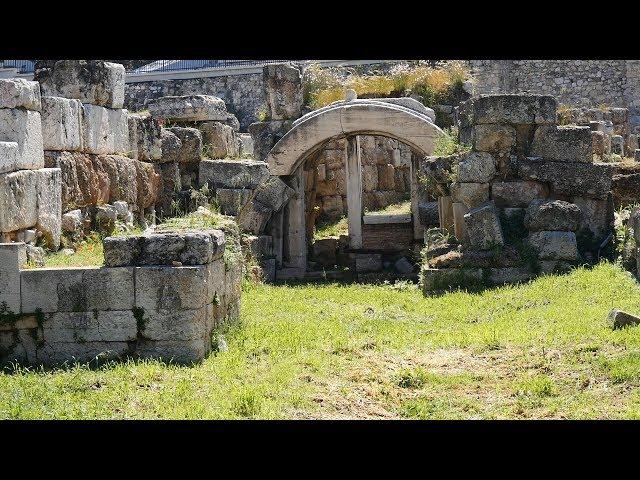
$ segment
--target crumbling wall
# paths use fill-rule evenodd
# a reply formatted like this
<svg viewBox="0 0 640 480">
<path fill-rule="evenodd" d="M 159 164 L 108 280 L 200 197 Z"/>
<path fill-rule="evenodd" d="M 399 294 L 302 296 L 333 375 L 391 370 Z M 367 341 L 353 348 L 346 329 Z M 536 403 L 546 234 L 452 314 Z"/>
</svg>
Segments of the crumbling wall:
<svg viewBox="0 0 640 480">
<path fill-rule="evenodd" d="M 586 126 L 557 126 L 557 102 L 553 97 L 536 95 L 482 95 L 463 103 L 459 110 L 460 141 L 472 145 L 470 152 L 447 157 L 429 157 L 417 165 L 423 197 L 428 192 L 438 195 L 438 217 L 441 229 L 451 236 L 449 244 L 442 241 L 427 255 L 422 273 L 422 283 L 425 293 L 453 286 L 476 284 L 495 284 L 525 280 L 539 273 L 566 269 L 583 261 L 596 261 L 606 244 L 610 243 L 613 226 L 612 178 L 615 168 L 610 164 L 594 161 L 591 129 Z M 426 235 L 425 244 L 431 244 L 433 239 Z"/>
<path fill-rule="evenodd" d="M 221 230 L 156 234 L 126 237 L 109 237 L 104 240 L 105 266 L 101 268 L 23 269 L 26 261 L 25 243 L 0 244 L 0 302 L 3 306 L 0 312 L 0 365 L 5 366 L 15 363 L 30 365 L 51 365 L 74 361 L 85 362 L 126 357 L 159 359 L 186 364 L 202 360 L 210 352 L 212 331 L 222 320 L 236 320 L 239 313 L 242 272 L 242 261 L 227 264 L 224 255 L 227 239 Z"/>
</svg>

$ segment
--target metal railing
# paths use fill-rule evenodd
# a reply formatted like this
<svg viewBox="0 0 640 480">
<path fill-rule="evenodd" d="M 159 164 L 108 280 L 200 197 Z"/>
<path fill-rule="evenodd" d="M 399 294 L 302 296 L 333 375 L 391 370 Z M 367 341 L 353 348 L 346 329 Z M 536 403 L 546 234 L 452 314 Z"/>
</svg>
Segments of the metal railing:
<svg viewBox="0 0 640 480">
<path fill-rule="evenodd" d="M 0 60 L 0 68 L 17 68 L 20 74 L 33 73 L 34 71 L 34 60 Z"/>
<path fill-rule="evenodd" d="M 189 70 L 195 70 L 207 68 L 224 68 L 238 66 L 261 66 L 270 63 L 283 61 L 281 60 L 158 60 L 133 70 L 131 73 L 140 73 L 163 72 Z"/>
</svg>

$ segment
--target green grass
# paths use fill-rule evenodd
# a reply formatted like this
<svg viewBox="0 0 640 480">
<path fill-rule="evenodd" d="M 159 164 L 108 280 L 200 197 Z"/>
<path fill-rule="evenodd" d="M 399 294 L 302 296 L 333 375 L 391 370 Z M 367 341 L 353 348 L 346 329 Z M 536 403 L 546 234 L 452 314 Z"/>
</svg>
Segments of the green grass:
<svg viewBox="0 0 640 480">
<path fill-rule="evenodd" d="M 545 276 L 525 285 L 500 287 L 479 293 L 456 292 L 426 299 L 416 287 L 372 286 L 331 284 L 247 287 L 243 295 L 241 323 L 223 332 L 229 350 L 213 354 L 197 366 L 181 367 L 152 362 L 127 362 L 111 364 L 93 370 L 80 366 L 54 371 L 28 371 L 0 374 L 0 418 L 418 418 L 422 419 L 463 418 L 640 418 L 640 327 L 611 330 L 605 319 L 613 306 L 640 314 L 640 288 L 630 275 L 614 265 L 604 263 L 592 269 L 579 269 L 567 275 Z"/>
<path fill-rule="evenodd" d="M 348 233 L 348 219 L 344 217 L 339 218 L 341 219 L 324 222 L 318 222 L 314 234 L 314 239 L 320 239 L 334 236 L 347 235 Z"/>
<path fill-rule="evenodd" d="M 365 211 L 366 215 L 390 215 L 409 214 L 411 211 L 411 200 L 405 200 L 400 202 L 389 205 L 381 209 L 372 211 L 367 210 Z"/>
<path fill-rule="evenodd" d="M 102 240 L 99 235 L 94 233 L 78 244 L 74 254 L 68 255 L 62 250 L 45 255 L 45 266 L 51 268 L 65 268 L 89 266 L 94 266 L 98 267 L 104 265 L 104 254 Z"/>
</svg>

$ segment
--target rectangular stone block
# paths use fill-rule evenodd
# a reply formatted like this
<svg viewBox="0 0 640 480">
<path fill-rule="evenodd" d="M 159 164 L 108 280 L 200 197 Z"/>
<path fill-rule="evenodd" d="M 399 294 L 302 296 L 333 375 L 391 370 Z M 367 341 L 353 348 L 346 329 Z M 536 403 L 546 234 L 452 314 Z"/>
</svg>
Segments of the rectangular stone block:
<svg viewBox="0 0 640 480">
<path fill-rule="evenodd" d="M 173 267 L 161 266 L 151 266 L 147 267 L 135 267 L 135 290 L 136 306 L 144 309 L 147 315 L 151 315 L 161 312 L 174 312 L 182 310 L 193 310 L 201 308 L 209 302 L 208 295 L 208 272 L 206 266 Z"/>
<path fill-rule="evenodd" d="M 458 112 L 462 128 L 477 124 L 501 123 L 506 124 L 527 124 L 552 125 L 557 123 L 557 102 L 553 96 L 522 94 L 501 94 L 497 95 L 481 95 L 461 104 Z"/>
<path fill-rule="evenodd" d="M 132 341 L 137 338 L 137 322 L 131 310 L 121 311 L 104 311 L 97 310 L 86 312 L 58 312 L 45 314 L 42 327 L 44 341 L 55 344 L 65 342 L 82 344 L 88 342 L 123 342 Z"/>
<path fill-rule="evenodd" d="M 37 222 L 37 197 L 38 177 L 32 170 L 23 170 L 10 173 L 0 174 L 0 232 L 11 232 L 28 228 L 34 226 Z"/>
<path fill-rule="evenodd" d="M 60 244 L 62 205 L 62 177 L 60 168 L 42 168 L 44 169 L 34 170 L 33 173 L 37 178 L 37 218 L 36 227 L 43 235 L 43 240 L 47 247 L 53 250 L 57 250 Z"/>
<path fill-rule="evenodd" d="M 577 195 L 605 199 L 611 188 L 612 178 L 614 169 L 613 165 L 602 163 L 570 162 L 557 162 L 531 158 L 527 159 L 518 159 L 515 163 L 516 174 L 521 178 L 550 183 L 553 194 L 570 195 Z"/>
<path fill-rule="evenodd" d="M 13 364 L 25 364 L 32 365 L 37 364 L 37 342 L 40 340 L 37 329 L 22 329 L 11 331 L 0 331 L 0 366 L 5 367 L 9 367 Z"/>
<path fill-rule="evenodd" d="M 25 243 L 0 243 L 0 304 L 6 304 L 6 311 L 3 313 L 19 313 L 21 309 L 20 298 L 21 298 L 20 277 L 20 268 L 24 266 L 27 262 L 26 247 Z"/>
<path fill-rule="evenodd" d="M 236 189 L 218 188 L 216 191 L 216 198 L 221 214 L 227 215 L 236 216 L 246 204 L 251 196 L 252 190 L 248 189 Z"/>
<path fill-rule="evenodd" d="M 8 173 L 17 170 L 17 168 L 19 153 L 18 146 L 17 142 L 0 142 L 0 174 L 4 173 Z"/>
<path fill-rule="evenodd" d="M 140 332 L 142 337 L 146 340 L 193 340 L 205 338 L 207 331 L 207 305 L 200 308 L 189 310 L 163 311 L 150 313 L 143 316 L 143 327 Z"/>
<path fill-rule="evenodd" d="M 177 136 L 180 141 L 180 148 L 172 156 L 180 163 L 198 163 L 202 160 L 203 152 L 203 145 L 202 134 L 197 128 L 181 127 L 173 127 L 166 129 L 171 133 Z"/>
<path fill-rule="evenodd" d="M 531 147 L 531 155 L 543 157 L 546 160 L 573 162 L 584 162 L 591 163 L 593 160 L 593 142 L 590 128 L 587 126 L 545 126 L 537 126 L 533 139 Z"/>
<path fill-rule="evenodd" d="M 204 122 L 198 125 L 198 128 L 202 134 L 203 152 L 205 158 L 215 159 L 232 158 L 239 156 L 239 145 L 238 138 L 233 128 L 220 122 Z"/>
<path fill-rule="evenodd" d="M 265 162 L 250 160 L 204 160 L 200 162 L 199 179 L 200 186 L 207 184 L 212 188 L 229 188 L 240 189 L 245 188 L 254 189 L 269 177 L 269 170 L 268 166 Z"/>
<path fill-rule="evenodd" d="M 82 103 L 96 105 L 116 109 L 122 109 L 124 102 L 125 70 L 123 65 L 99 60 L 58 60 L 52 67 L 40 69 L 34 73 L 34 80 L 40 82 L 41 91 L 43 96 L 61 97 L 80 100 Z"/>
<path fill-rule="evenodd" d="M 135 306 L 134 299 L 134 285 L 133 268 L 129 267 L 105 268 L 90 268 L 56 269 L 48 268 L 32 270 L 22 270 L 21 275 L 22 303 L 22 312 L 31 313 L 40 308 L 44 313 L 61 312 L 87 312 L 95 310 L 130 310 Z"/>
<path fill-rule="evenodd" d="M 133 158 L 141 161 L 152 162 L 158 161 L 163 157 L 161 127 L 157 119 L 150 116 L 128 113 L 129 148 Z"/>
<path fill-rule="evenodd" d="M 150 101 L 148 105 L 149 110 L 152 116 L 173 121 L 181 121 L 185 122 L 198 121 L 223 121 L 227 120 L 229 115 L 226 110 L 226 106 L 224 101 L 217 97 L 208 95 L 187 95 L 185 96 L 167 96 L 158 98 Z"/>
<path fill-rule="evenodd" d="M 532 200 L 539 199 L 543 199 L 547 198 L 549 194 L 549 190 L 547 186 L 541 183 L 530 181 L 496 182 L 491 183 L 491 197 L 497 207 L 507 207 L 524 208 L 528 206 Z"/>
<path fill-rule="evenodd" d="M 41 103 L 40 86 L 38 82 L 30 81 L 19 78 L 13 78 L 11 79 L 0 79 L 0 108 L 6 109 L 21 108 L 28 110 L 41 111 Z"/>
<path fill-rule="evenodd" d="M 82 363 L 101 361 L 101 362 L 118 359 L 127 356 L 129 349 L 129 344 L 126 342 L 101 342 L 47 342 L 37 348 L 37 363 L 41 363 L 46 366 L 50 366 L 63 364 Z"/>
<path fill-rule="evenodd" d="M 83 104 L 82 128 L 83 144 L 83 151 L 87 153 L 100 154 L 118 154 L 127 155 L 130 150 L 127 111 L 120 109 L 110 109 L 95 105 Z"/>
<path fill-rule="evenodd" d="M 494 202 L 490 202 L 479 207 L 472 209 L 463 216 L 466 226 L 470 245 L 475 248 L 485 250 L 504 245 L 504 239 L 502 229 Z"/>
<path fill-rule="evenodd" d="M 42 124 L 43 146 L 45 150 L 62 151 L 81 151 L 83 146 L 81 129 L 82 121 L 82 103 L 78 100 L 69 99 L 58 97 L 42 97 Z"/>
<path fill-rule="evenodd" d="M 356 272 L 360 273 L 369 272 L 376 272 L 382 270 L 382 256 L 379 254 L 355 254 L 355 268 Z"/>
<path fill-rule="evenodd" d="M 18 154 L 16 164 L 16 170 L 27 169 L 38 169 L 44 167 L 44 160 L 41 117 L 39 112 L 35 111 L 19 109 L 0 109 L 0 142 L 16 142 L 18 146 Z"/>
<path fill-rule="evenodd" d="M 576 236 L 574 232 L 546 231 L 542 231 L 530 234 L 527 240 L 530 245 L 538 252 L 538 255 L 541 260 L 558 260 L 577 261 L 580 257 L 577 249 Z"/>
</svg>

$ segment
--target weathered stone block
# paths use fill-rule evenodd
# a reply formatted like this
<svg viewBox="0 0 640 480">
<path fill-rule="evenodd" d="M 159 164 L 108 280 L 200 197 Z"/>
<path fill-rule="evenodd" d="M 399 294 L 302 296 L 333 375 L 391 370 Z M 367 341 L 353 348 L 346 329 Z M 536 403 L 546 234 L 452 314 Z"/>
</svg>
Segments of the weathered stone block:
<svg viewBox="0 0 640 480">
<path fill-rule="evenodd" d="M 26 248 L 25 243 L 0 243 L 0 303 L 6 303 L 7 312 L 18 313 L 21 309 L 20 268 L 24 267 L 27 261 Z"/>
<path fill-rule="evenodd" d="M 94 310 L 131 310 L 134 306 L 134 292 L 133 269 L 128 267 L 116 268 L 87 268 L 22 270 L 21 275 L 22 311 L 26 313 L 34 313 L 39 307 L 44 313 L 61 312 L 90 312 Z"/>
<path fill-rule="evenodd" d="M 280 210 L 296 192 L 285 183 L 277 176 L 270 176 L 262 183 L 258 187 L 255 194 L 254 199 L 260 203 L 270 208 L 274 211 Z"/>
<path fill-rule="evenodd" d="M 275 120 L 290 119 L 300 117 L 303 103 L 302 82 L 301 73 L 298 68 L 290 64 L 270 64 L 263 67 L 263 78 L 269 118 Z"/>
<path fill-rule="evenodd" d="M 249 232 L 258 235 L 262 234 L 273 212 L 271 208 L 262 204 L 255 200 L 253 200 L 243 208 L 239 215 L 237 220 L 238 224 L 243 231 Z"/>
<path fill-rule="evenodd" d="M 522 160 L 518 159 L 515 163 L 515 168 L 518 176 L 524 179 L 529 179 L 544 182 L 548 182 L 551 186 L 553 193 L 564 195 L 577 195 L 604 199 L 611 189 L 613 166 L 605 163 L 565 162 L 546 161 L 539 159 L 530 159 Z"/>
<path fill-rule="evenodd" d="M 501 94 L 497 95 L 481 95 L 462 103 L 459 108 L 459 115 L 461 127 L 477 124 L 491 124 L 495 123 L 552 125 L 557 123 L 557 102 L 553 96 L 520 94 Z"/>
<path fill-rule="evenodd" d="M 534 277 L 534 274 L 526 267 L 507 267 L 505 268 L 491 268 L 488 270 L 489 274 L 487 279 L 489 284 L 494 285 L 498 285 L 519 283 L 527 281 Z"/>
<path fill-rule="evenodd" d="M 501 226 L 495 206 L 494 202 L 491 201 L 486 204 L 471 210 L 463 216 L 467 229 L 469 242 L 472 247 L 480 249 L 490 249 L 496 246 L 504 245 L 504 240 Z"/>
<path fill-rule="evenodd" d="M 471 152 L 460 159 L 457 168 L 457 182 L 486 183 L 493 179 L 496 173 L 495 159 L 490 154 L 482 152 Z"/>
<path fill-rule="evenodd" d="M 202 308 L 209 302 L 208 294 L 208 271 L 207 266 L 170 267 L 166 266 L 150 266 L 146 267 L 135 267 L 135 290 L 136 306 L 144 309 L 147 315 L 151 315 L 161 312 L 176 312 L 182 310 L 194 310 Z"/>
<path fill-rule="evenodd" d="M 206 319 L 207 311 L 207 306 L 192 310 L 164 311 L 143 316 L 144 329 L 140 332 L 144 339 L 151 340 L 177 341 L 203 339 L 208 336 Z"/>
<path fill-rule="evenodd" d="M 338 237 L 328 237 L 326 238 L 318 239 L 313 242 L 313 261 L 317 262 L 326 267 L 330 267 L 336 265 L 337 261 L 336 254 L 338 249 L 339 241 Z"/>
<path fill-rule="evenodd" d="M 0 174 L 0 232 L 11 232 L 31 227 L 37 223 L 38 176 L 34 174 L 32 170 L 21 170 L 16 172 L 4 174 Z"/>
<path fill-rule="evenodd" d="M 271 149 L 277 142 L 281 138 L 292 128 L 292 120 L 273 120 L 265 122 L 257 122 L 249 125 L 248 130 L 252 137 L 253 141 L 254 159 L 264 161 Z"/>
<path fill-rule="evenodd" d="M 239 147 L 239 154 L 241 157 L 254 156 L 254 146 L 253 139 L 251 135 L 246 133 L 238 133 Z"/>
<path fill-rule="evenodd" d="M 42 124 L 43 148 L 46 150 L 54 150 L 81 151 L 83 146 L 81 128 L 82 123 L 83 107 L 79 100 L 68 99 L 59 97 L 43 97 L 41 114 Z"/>
<path fill-rule="evenodd" d="M 591 163 L 593 159 L 593 153 L 592 136 L 590 128 L 586 126 L 563 126 L 559 127 L 546 125 L 536 128 L 531 147 L 531 155 L 543 157 L 546 160 L 573 162 L 586 162 Z"/>
<path fill-rule="evenodd" d="M 110 109 L 96 105 L 84 104 L 83 108 L 82 125 L 83 147 L 84 152 L 95 154 L 116 154 L 127 155 L 130 150 L 129 144 L 128 115 L 126 110 L 118 109 Z"/>
<path fill-rule="evenodd" d="M 610 195 L 606 200 L 602 200 L 580 197 L 572 197 L 571 202 L 577 205 L 580 209 L 582 213 L 582 219 L 579 231 L 589 230 L 593 235 L 595 240 L 604 239 L 609 233 L 613 231 L 614 225 L 614 204 Z"/>
<path fill-rule="evenodd" d="M 201 161 L 202 157 L 202 134 L 197 128 L 175 127 L 167 129 L 181 140 L 181 147 L 177 155 L 176 160 L 181 163 L 197 163 Z"/>
<path fill-rule="evenodd" d="M 251 196 L 252 190 L 246 189 L 234 189 L 218 188 L 216 191 L 216 198 L 221 214 L 227 215 L 236 216 L 247 203 Z"/>
<path fill-rule="evenodd" d="M 631 314 L 617 309 L 613 309 L 609 314 L 607 320 L 613 329 L 618 329 L 622 328 L 626 326 L 637 326 L 640 322 L 640 317 Z"/>
<path fill-rule="evenodd" d="M 12 79 L 0 79 L 0 108 L 6 109 L 21 108 L 28 110 L 41 111 L 41 103 L 40 86 L 38 82 L 30 81 L 18 78 Z"/>
<path fill-rule="evenodd" d="M 110 237 L 104 238 L 103 242 L 104 258 L 105 266 L 110 267 L 118 267 L 122 266 L 135 265 L 140 254 L 141 250 L 141 244 L 140 237 L 135 236 L 129 237 Z"/>
<path fill-rule="evenodd" d="M 162 163 L 175 162 L 179 161 L 180 152 L 182 148 L 182 143 L 179 137 L 166 128 L 161 128 L 161 140 L 162 156 L 160 160 Z"/>
<path fill-rule="evenodd" d="M 549 189 L 543 184 L 531 181 L 516 181 L 512 182 L 493 182 L 491 186 L 491 196 L 498 207 L 527 207 L 534 200 L 547 198 L 549 194 Z"/>
<path fill-rule="evenodd" d="M 17 170 L 17 167 L 19 155 L 19 151 L 17 142 L 4 142 L 3 140 L 0 144 L 0 173 L 9 173 Z"/>
<path fill-rule="evenodd" d="M 43 96 L 63 97 L 80 100 L 83 104 L 91 104 L 116 109 L 122 109 L 124 101 L 125 68 L 120 64 L 106 62 L 99 60 L 59 60 L 50 68 L 41 69 L 35 72 L 33 79 L 39 81 Z"/>
<path fill-rule="evenodd" d="M 225 102 L 221 99 L 217 97 L 209 95 L 188 95 L 184 96 L 167 96 L 151 100 L 148 104 L 148 108 L 152 116 L 172 121 L 192 122 L 195 121 L 226 121 L 229 115 L 227 112 Z"/>
<path fill-rule="evenodd" d="M 170 265 L 179 259 L 185 247 L 185 240 L 184 236 L 177 233 L 169 233 L 157 234 L 153 233 L 148 235 L 144 235 L 140 237 L 140 246 L 141 252 L 138 261 L 138 265 Z"/>
<path fill-rule="evenodd" d="M 611 152 L 618 155 L 623 156 L 624 154 L 624 138 L 620 135 L 615 135 L 611 136 Z"/>
<path fill-rule="evenodd" d="M 103 362 L 117 359 L 125 357 L 129 351 L 129 344 L 125 342 L 45 342 L 43 346 L 38 347 L 37 352 L 37 362 L 49 366 L 76 362 L 81 363 L 93 362 L 98 360 Z"/>
<path fill-rule="evenodd" d="M 82 344 L 88 342 L 124 342 L 136 340 L 137 330 L 136 320 L 131 310 L 121 311 L 103 311 L 97 310 L 89 312 L 55 312 L 45 314 L 42 324 L 44 341 L 51 344 L 64 343 L 73 343 Z"/>
<path fill-rule="evenodd" d="M 152 162 L 161 160 L 163 153 L 163 138 L 161 134 L 162 129 L 157 119 L 150 116 L 128 113 L 128 120 L 129 144 L 129 150 L 133 158 L 141 161 Z"/>
<path fill-rule="evenodd" d="M 438 202 L 420 202 L 418 205 L 418 209 L 420 220 L 421 225 L 426 228 L 439 225 L 438 206 Z"/>
<path fill-rule="evenodd" d="M 268 165 L 264 162 L 249 160 L 205 160 L 200 163 L 199 178 L 199 184 L 202 186 L 206 184 L 214 188 L 232 188 L 237 189 L 247 188 L 254 189 L 269 177 L 269 170 Z"/>
<path fill-rule="evenodd" d="M 0 109 L 0 142 L 16 142 L 18 147 L 18 154 L 15 166 L 16 170 L 27 169 L 38 169 L 44 167 L 44 163 L 41 116 L 39 112 L 35 111 L 19 109 Z"/>
<path fill-rule="evenodd" d="M 466 183 L 454 182 L 451 186 L 451 195 L 453 203 L 462 203 L 469 208 L 474 208 L 488 201 L 489 199 L 489 183 Z"/>
<path fill-rule="evenodd" d="M 140 342 L 136 349 L 136 355 L 141 358 L 149 358 L 158 359 L 168 363 L 184 365 L 188 365 L 199 362 L 204 359 L 207 354 L 210 350 L 211 339 L 196 339 L 187 341 L 179 340 L 170 340 L 156 341 L 150 340 Z"/>
<path fill-rule="evenodd" d="M 239 156 L 239 145 L 238 138 L 233 128 L 220 122 L 205 122 L 197 125 L 202 135 L 202 140 L 204 148 L 204 157 L 212 159 L 232 158 Z"/>
<path fill-rule="evenodd" d="M 184 234 L 184 248 L 180 254 L 180 262 L 185 265 L 202 265 L 210 263 L 213 255 L 214 248 L 211 235 L 205 232 L 188 232 Z"/>
<path fill-rule="evenodd" d="M 577 205 L 564 201 L 558 200 L 550 201 L 537 200 L 532 202 L 528 208 L 524 221 L 526 228 L 530 231 L 571 231 L 575 232 L 580 226 L 582 219 L 582 213 L 580 209 Z"/>
<path fill-rule="evenodd" d="M 257 236 L 251 235 L 243 237 L 241 242 L 244 249 L 249 251 L 254 258 L 259 260 L 265 258 L 269 258 L 273 256 L 273 237 L 269 235 L 263 235 Z"/>
<path fill-rule="evenodd" d="M 355 254 L 355 269 L 357 273 L 373 272 L 382 271 L 382 255 L 378 254 Z"/>
<path fill-rule="evenodd" d="M 37 192 L 36 201 L 37 205 L 36 222 L 36 229 L 43 233 L 43 239 L 45 243 L 50 249 L 57 250 L 60 244 L 61 225 L 62 205 L 61 201 L 62 187 L 62 177 L 60 168 L 43 168 L 32 172 L 36 177 L 36 186 Z"/>
<path fill-rule="evenodd" d="M 508 155 L 516 145 L 516 132 L 515 128 L 509 125 L 480 124 L 473 127 L 473 143 L 474 149 L 483 152 L 487 152 L 503 156 Z"/>
<path fill-rule="evenodd" d="M 592 149 L 593 155 L 598 156 L 596 157 L 601 158 L 606 153 L 605 148 L 605 136 L 602 132 L 598 131 L 591 131 Z"/>
<path fill-rule="evenodd" d="M 556 260 L 579 261 L 579 255 L 577 247 L 576 236 L 574 232 L 551 231 L 540 231 L 529 235 L 528 242 L 538 253 L 540 260 Z"/>
</svg>

